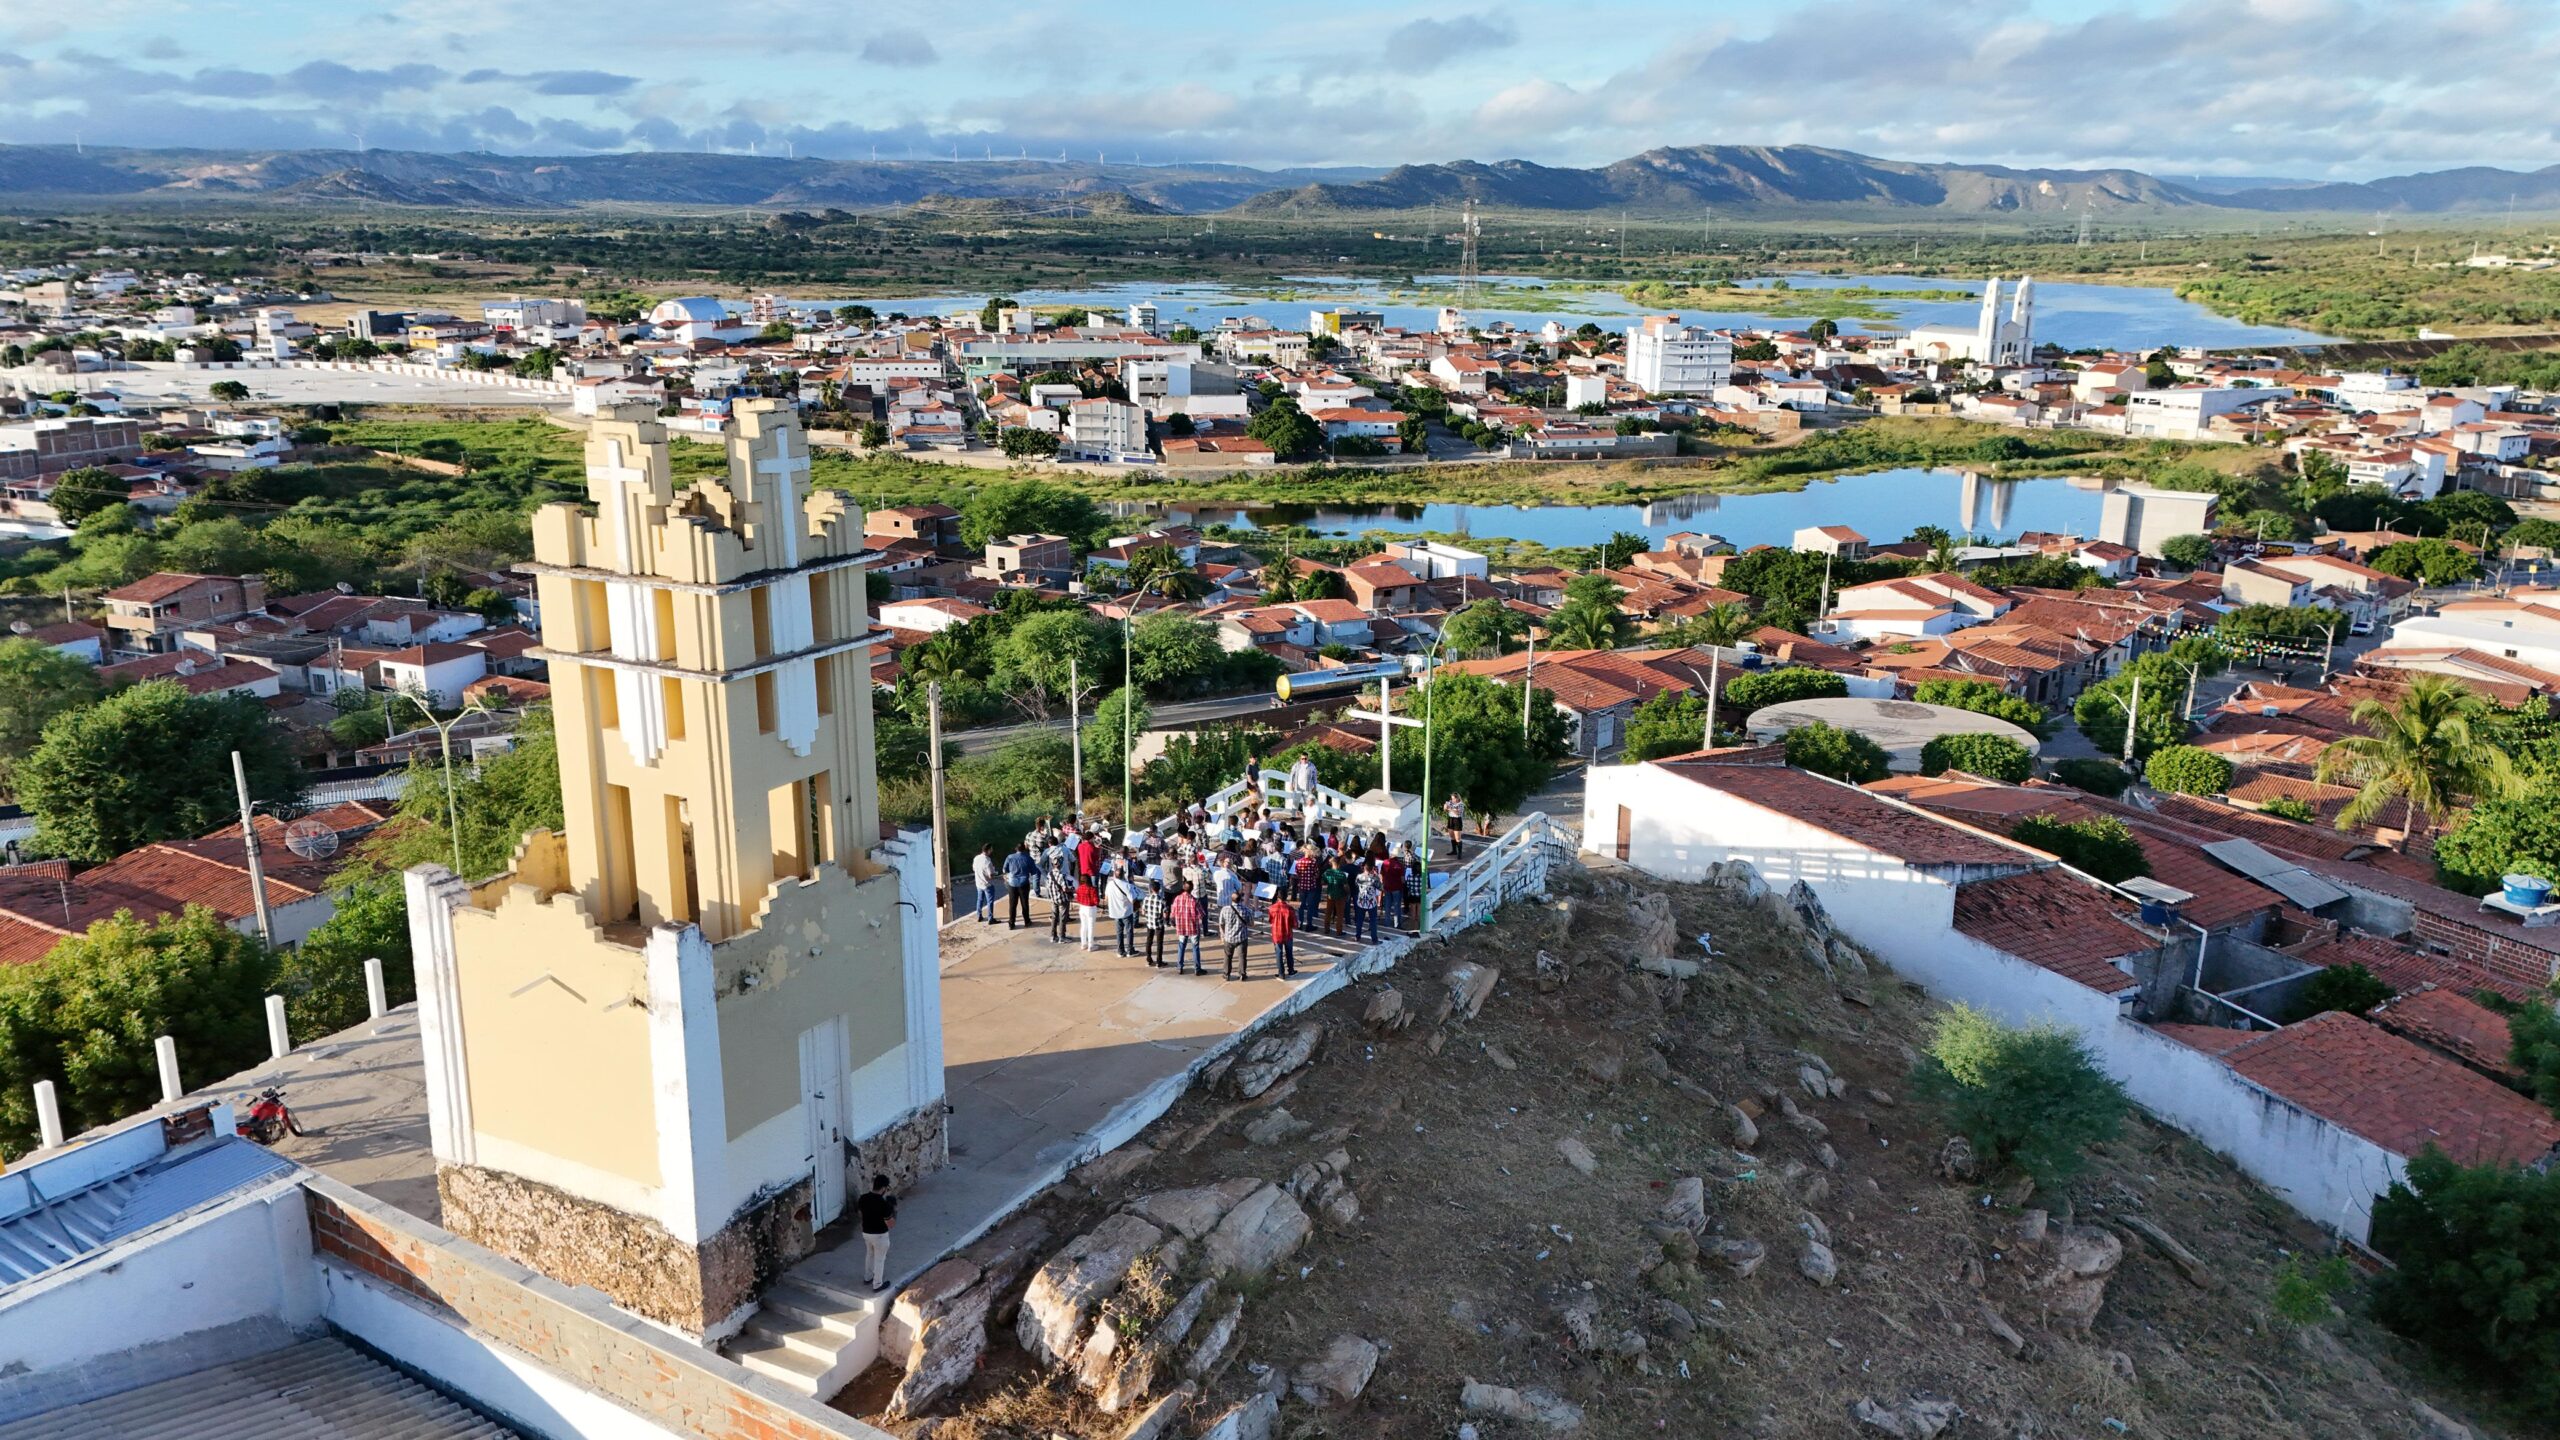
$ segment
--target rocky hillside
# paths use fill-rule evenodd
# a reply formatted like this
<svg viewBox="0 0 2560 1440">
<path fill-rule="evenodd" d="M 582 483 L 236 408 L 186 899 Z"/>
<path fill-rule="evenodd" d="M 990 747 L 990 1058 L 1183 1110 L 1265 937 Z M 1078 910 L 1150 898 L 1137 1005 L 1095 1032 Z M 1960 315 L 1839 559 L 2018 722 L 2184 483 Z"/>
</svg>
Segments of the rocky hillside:
<svg viewBox="0 0 2560 1440">
<path fill-rule="evenodd" d="M 2269 1301 L 2287 1256 L 2321 1249 L 2318 1233 L 2178 1134 L 2135 1122 L 2069 1186 L 2052 1193 L 1988 1175 L 1903 1093 L 1929 1005 L 1833 932 L 1816 904 L 1796 909 L 1741 874 L 1715 886 L 1669 887 L 1571 871 L 1548 903 L 1516 905 L 1494 923 L 1431 945 L 1259 1038 L 1138 1141 L 1096 1161 L 963 1258 L 936 1268 L 900 1297 L 879 1369 L 837 1403 L 905 1436 L 950 1440 L 1257 1440 L 1360 1437 L 2226 1437 L 2265 1440 L 2471 1436 L 2444 1395 L 2420 1398 L 2404 1347 L 2342 1314 L 2304 1329 L 2278 1320 Z"/>
<path fill-rule="evenodd" d="M 1659 148 L 1595 169 L 1554 168 L 1518 161 L 1401 166 L 1374 180 L 1271 192 L 1240 207 L 1248 211 L 1407 210 L 1471 199 L 1499 208 L 1578 211 L 1629 208 L 1648 213 L 1716 208 L 1753 210 L 1817 207 L 1879 207 L 1961 213 L 2048 213 L 2184 207 L 2218 202 L 2148 175 L 2128 170 L 2020 170 L 1988 165 L 1926 164 L 1879 159 L 1824 147 L 1703 145 Z"/>
</svg>

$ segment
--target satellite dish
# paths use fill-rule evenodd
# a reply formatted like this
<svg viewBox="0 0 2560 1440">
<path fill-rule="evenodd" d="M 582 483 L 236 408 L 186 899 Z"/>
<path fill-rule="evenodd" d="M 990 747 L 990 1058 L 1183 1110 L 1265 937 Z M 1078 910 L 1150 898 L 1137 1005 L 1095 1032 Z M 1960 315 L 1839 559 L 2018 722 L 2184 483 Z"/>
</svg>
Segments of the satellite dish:
<svg viewBox="0 0 2560 1440">
<path fill-rule="evenodd" d="M 338 832 L 323 822 L 307 817 L 290 821 L 285 830 L 285 845 L 295 855 L 307 861 L 321 860 L 333 855 L 338 847 Z"/>
</svg>

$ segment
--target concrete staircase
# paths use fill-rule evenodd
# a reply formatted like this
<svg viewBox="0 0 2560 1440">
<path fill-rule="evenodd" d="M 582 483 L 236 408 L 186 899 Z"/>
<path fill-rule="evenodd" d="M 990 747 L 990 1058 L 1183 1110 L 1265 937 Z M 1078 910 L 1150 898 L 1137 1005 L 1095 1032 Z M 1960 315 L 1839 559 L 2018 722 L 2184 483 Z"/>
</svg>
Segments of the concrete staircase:
<svg viewBox="0 0 2560 1440">
<path fill-rule="evenodd" d="M 878 1358 L 880 1328 L 896 1288 L 870 1295 L 795 1271 L 766 1291 L 759 1308 L 739 1333 L 722 1347 L 725 1354 L 742 1366 L 812 1398 L 829 1400 Z"/>
</svg>

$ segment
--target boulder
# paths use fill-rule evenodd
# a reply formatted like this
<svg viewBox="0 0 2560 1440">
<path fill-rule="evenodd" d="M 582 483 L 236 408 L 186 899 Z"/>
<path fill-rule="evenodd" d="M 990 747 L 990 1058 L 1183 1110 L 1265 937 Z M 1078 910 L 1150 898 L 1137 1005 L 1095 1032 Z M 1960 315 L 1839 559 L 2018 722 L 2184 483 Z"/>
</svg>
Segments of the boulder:
<svg viewBox="0 0 2560 1440">
<path fill-rule="evenodd" d="M 2113 1231 L 2095 1226 L 2072 1224 L 2049 1224 L 2045 1249 L 2048 1263 L 2032 1281 L 2046 1325 L 2086 1337 L 2103 1304 L 2107 1282 L 2123 1258 L 2123 1242 Z"/>
<path fill-rule="evenodd" d="M 1203 1279 L 1129 1346 L 1124 1359 L 1096 1362 L 1096 1355 L 1122 1349 L 1116 1342 L 1106 1347 L 1098 1333 L 1079 1361 L 1079 1378 L 1104 1413 L 1115 1413 L 1144 1401 L 1154 1391 L 1157 1383 L 1176 1369 L 1176 1355 L 1203 1316 L 1216 1282 Z M 1107 1315 L 1097 1326 L 1111 1325 Z"/>
<path fill-rule="evenodd" d="M 1766 1249 L 1762 1243 L 1748 1238 L 1726 1238 L 1716 1242 L 1709 1253 L 1718 1262 L 1739 1278 L 1749 1278 L 1765 1260 Z"/>
<path fill-rule="evenodd" d="M 931 1318 L 923 1323 L 904 1352 L 904 1373 L 886 1405 L 888 1415 L 894 1419 L 912 1417 L 967 1381 L 976 1371 L 988 1344 L 988 1311 L 998 1289 L 982 1281 L 942 1304 Z"/>
<path fill-rule="evenodd" d="M 1701 961 L 1665 956 L 1647 956 L 1636 961 L 1637 968 L 1646 973 L 1674 980 L 1689 980 L 1697 978 L 1703 973 L 1704 967 Z"/>
<path fill-rule="evenodd" d="M 1832 1250 L 1825 1244 L 1819 1241 L 1808 1240 L 1800 1253 L 1798 1263 L 1799 1273 L 1818 1286 L 1827 1288 L 1835 1282 L 1838 1274 L 1838 1262 Z"/>
<path fill-rule="evenodd" d="M 1318 1159 L 1301 1164 L 1283 1185 L 1292 1197 L 1322 1216 L 1336 1228 L 1345 1228 L 1357 1221 L 1360 1211 L 1358 1198 L 1347 1182 L 1348 1152 L 1337 1149 Z"/>
<path fill-rule="evenodd" d="M 1449 1013 L 1474 1018 L 1498 985 L 1500 977 L 1498 970 L 1471 962 L 1460 962 L 1449 969 L 1444 978 Z"/>
<path fill-rule="evenodd" d="M 1384 1033 L 1399 1031 L 1409 1027 L 1414 1017 L 1401 994 L 1392 984 L 1381 988 L 1373 994 L 1364 1012 L 1364 1023 L 1374 1030 Z"/>
<path fill-rule="evenodd" d="M 1703 1237 L 1708 1223 L 1703 1177 L 1688 1176 L 1672 1181 L 1668 1196 L 1660 1212 L 1663 1220 L 1686 1230 L 1693 1236 Z"/>
<path fill-rule="evenodd" d="M 1140 1143 L 1132 1143 L 1087 1162 L 1071 1172 L 1071 1178 L 1080 1184 L 1096 1189 L 1126 1177 L 1154 1158 L 1157 1152 L 1153 1147 Z"/>
<path fill-rule="evenodd" d="M 1224 1307 L 1197 1328 L 1190 1351 L 1183 1364 L 1185 1374 L 1193 1378 L 1204 1377 L 1215 1369 L 1230 1351 L 1239 1332 L 1244 1302 L 1242 1295 L 1230 1295 Z"/>
<path fill-rule="evenodd" d="M 1559 1140 L 1556 1147 L 1565 1162 L 1582 1175 L 1589 1176 L 1596 1174 L 1598 1161 L 1587 1145 L 1576 1138 L 1568 1136 Z"/>
<path fill-rule="evenodd" d="M 1199 1434 L 1196 1440 L 1271 1440 L 1276 1430 L 1278 1399 L 1272 1393 L 1265 1392 L 1237 1404 L 1224 1412 Z"/>
<path fill-rule="evenodd" d="M 1460 1409 L 1467 1414 L 1511 1420 L 1556 1431 L 1572 1431 L 1582 1423 L 1582 1410 L 1554 1393 L 1538 1387 L 1526 1390 L 1483 1384 L 1471 1379 L 1464 1382 L 1460 1398 Z"/>
<path fill-rule="evenodd" d="M 1152 1193 L 1129 1201 L 1124 1209 L 1154 1225 L 1196 1241 L 1209 1233 L 1234 1205 L 1260 1187 L 1260 1180 L 1246 1178 L 1218 1184 Z"/>
<path fill-rule="evenodd" d="M 1089 1232 L 1072 1240 L 1036 1271 L 1023 1297 L 1017 1321 L 1017 1335 L 1022 1347 L 1045 1365 L 1059 1368 L 1072 1362 L 1100 1304 L 1116 1292 L 1135 1262 L 1163 1241 L 1163 1230 L 1135 1216 L 1115 1213 Z"/>
<path fill-rule="evenodd" d="M 1757 902 L 1767 899 L 1771 893 L 1767 884 L 1749 862 L 1737 859 L 1712 863 L 1701 878 L 1703 883 L 1728 892 L 1747 902 Z"/>
<path fill-rule="evenodd" d="M 1950 1400 L 1910 1398 L 1888 1408 L 1869 1398 L 1862 1398 L 1852 1407 L 1851 1414 L 1856 1421 L 1897 1440 L 1933 1440 L 1963 1412 Z"/>
<path fill-rule="evenodd" d="M 1193 1395 L 1190 1388 L 1185 1385 L 1167 1393 L 1134 1417 L 1129 1425 L 1119 1432 L 1117 1440 L 1162 1440 L 1171 1433 L 1173 1425 Z"/>
<path fill-rule="evenodd" d="M 1969 1140 L 1960 1135 L 1951 1137 L 1942 1147 L 1935 1163 L 1936 1172 L 1944 1179 L 1959 1183 L 1966 1183 L 1976 1179 L 1979 1169 L 1977 1159 Z"/>
<path fill-rule="evenodd" d="M 1484 1047 L 1484 1053 L 1487 1059 L 1499 1069 L 1508 1072 L 1518 1069 L 1517 1061 L 1498 1045 L 1487 1043 Z"/>
<path fill-rule="evenodd" d="M 1733 1134 L 1732 1138 L 1735 1148 L 1748 1151 L 1757 1145 L 1760 1135 L 1753 1117 L 1739 1106 L 1729 1106 Z"/>
<path fill-rule="evenodd" d="M 1250 1144 L 1270 1146 L 1285 1143 L 1313 1129 L 1313 1123 L 1297 1118 L 1284 1108 L 1273 1108 L 1255 1117 L 1242 1128 L 1241 1135 Z"/>
<path fill-rule="evenodd" d="M 1225 1089 L 1238 1098 L 1249 1099 L 1259 1097 L 1284 1077 L 1307 1065 L 1323 1041 L 1323 1026 L 1314 1020 L 1305 1020 L 1286 1028 L 1259 1036 L 1245 1048 L 1222 1078 Z"/>
<path fill-rule="evenodd" d="M 1203 1253 L 1216 1274 L 1239 1272 L 1249 1276 L 1263 1274 L 1305 1241 L 1313 1224 L 1300 1204 L 1278 1185 L 1264 1185 L 1233 1207 L 1205 1239 Z"/>
<path fill-rule="evenodd" d="M 1039 1259 L 1050 1238 L 1049 1222 L 1027 1213 L 1014 1218 L 958 1252 L 958 1257 L 980 1267 L 982 1285 L 996 1297 L 989 1309 L 990 1320 L 998 1324 L 1013 1323 L 1020 1292 L 1017 1283 Z"/>
<path fill-rule="evenodd" d="M 954 1302 L 979 1282 L 983 1273 L 978 1265 L 954 1256 L 931 1267 L 898 1293 L 883 1316 L 878 1334 L 880 1356 L 893 1364 L 901 1364 L 924 1327 L 948 1311 Z"/>
<path fill-rule="evenodd" d="M 1679 944 L 1678 926 L 1668 894 L 1660 891 L 1652 891 L 1637 897 L 1630 906 L 1636 933 L 1631 943 L 1632 952 L 1641 957 L 1659 957 L 1672 955 Z"/>
<path fill-rule="evenodd" d="M 1291 1374 L 1290 1393 L 1303 1404 L 1323 1406 L 1345 1404 L 1358 1397 L 1373 1375 L 1380 1354 L 1376 1345 L 1360 1336 L 1346 1334 L 1335 1337 L 1321 1356 L 1297 1367 Z"/>
</svg>

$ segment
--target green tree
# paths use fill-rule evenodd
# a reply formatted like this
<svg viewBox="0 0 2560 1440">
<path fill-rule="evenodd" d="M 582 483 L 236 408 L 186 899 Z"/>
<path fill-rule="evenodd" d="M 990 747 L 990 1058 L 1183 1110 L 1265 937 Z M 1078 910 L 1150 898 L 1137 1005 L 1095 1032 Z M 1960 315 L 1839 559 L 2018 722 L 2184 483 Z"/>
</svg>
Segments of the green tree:
<svg viewBox="0 0 2560 1440">
<path fill-rule="evenodd" d="M 1947 706 L 2003 720 L 2042 736 L 2051 719 L 2042 708 L 2022 697 L 2010 694 L 1996 683 L 1972 680 L 1933 679 L 1920 683 L 1912 696 L 1916 703 Z"/>
<path fill-rule="evenodd" d="M 2506 532 L 2500 539 L 2509 547 L 2526 547 L 2547 550 L 2560 550 L 2560 521 L 2536 517 L 2521 521 Z"/>
<path fill-rule="evenodd" d="M 979 313 L 980 330 L 991 332 L 997 331 L 1004 310 L 1017 308 L 1017 302 L 1009 296 L 991 295 L 983 304 Z"/>
<path fill-rule="evenodd" d="M 161 541 L 161 562 L 182 573 L 232 575 L 259 573 L 266 568 L 269 551 L 257 532 L 235 517 L 201 520 L 184 526 Z"/>
<path fill-rule="evenodd" d="M 331 882 L 335 895 L 333 914 L 292 951 L 280 957 L 274 991 L 286 998 L 290 1034 L 310 1039 L 333 1034 L 365 1021 L 370 1013 L 363 966 L 368 957 L 383 961 L 387 1004 L 398 1006 L 416 998 L 402 877 L 360 861 L 345 868 Z"/>
<path fill-rule="evenodd" d="M 2120 1085 L 2107 1075 L 2076 1033 L 2059 1025 L 2010 1027 L 1989 1014 L 1958 1003 L 1939 1015 L 1914 1076 L 1917 1095 L 1970 1142 L 1982 1163 L 1995 1168 L 2013 1166 L 2040 1185 L 2051 1186 L 2071 1178 L 2084 1165 L 2088 1149 L 2117 1137 L 2129 1102 Z"/>
<path fill-rule="evenodd" d="M 2329 965 L 2305 983 L 2287 1019 L 2294 1024 L 2330 1010 L 2360 1015 L 2391 998 L 2393 989 L 2361 964 Z"/>
<path fill-rule="evenodd" d="M 1694 691 L 1665 689 L 1639 705 L 1630 718 L 1624 738 L 1623 761 L 1630 764 L 1696 751 L 1704 746 L 1707 708 L 1704 698 Z"/>
<path fill-rule="evenodd" d="M 860 427 L 860 443 L 865 450 L 872 451 L 884 448 L 890 443 L 891 437 L 887 427 L 881 420 L 865 420 Z"/>
<path fill-rule="evenodd" d="M 1119 789 L 1127 772 L 1129 749 L 1124 744 L 1124 732 L 1131 744 L 1146 735 L 1153 713 L 1143 693 L 1118 687 L 1100 703 L 1082 729 L 1085 774 L 1088 786 Z"/>
<path fill-rule="evenodd" d="M 2260 813 L 2299 823 L 2309 823 L 2316 819 L 2316 812 L 2310 804 L 2298 798 L 2288 795 L 2276 795 L 2263 802 L 2259 807 Z"/>
<path fill-rule="evenodd" d="M 2375 1203 L 2370 1231 L 2372 1246 L 2395 1264 L 2375 1281 L 2372 1304 L 2375 1317 L 2459 1368 L 2505 1386 L 2541 1414 L 2560 1406 L 2560 1222 L 2560 1169 L 2536 1171 L 2501 1165 L 2461 1166 L 2431 1146 L 2407 1163 L 2405 1182 L 2396 1184 Z"/>
<path fill-rule="evenodd" d="M 2125 823 L 2108 815 L 2067 822 L 2044 814 L 2026 817 L 2010 828 L 2011 839 L 2049 853 L 2085 873 L 2112 885 L 2149 873 L 2148 861 L 2137 838 Z"/>
<path fill-rule="evenodd" d="M 2560 882 L 2560 788 L 2546 782 L 2526 792 L 2483 800 L 2464 811 L 2446 834 L 2437 839 L 2434 850 L 2439 880 L 2449 888 L 2469 895 L 2484 895 L 2500 887 L 2503 875 L 2521 872 Z"/>
<path fill-rule="evenodd" d="M 173 682 L 155 681 L 128 688 L 89 708 L 64 712 L 45 725 L 39 745 L 16 768 L 17 795 L 37 821 L 36 844 L 46 853 L 95 861 L 107 860 L 153 840 L 200 835 L 238 816 L 229 755 L 241 752 L 253 797 L 266 801 L 289 801 L 299 793 L 299 772 L 257 700 L 239 695 L 198 698 Z"/>
<path fill-rule="evenodd" d="M 2079 789 L 2112 798 L 2121 794 L 2131 783 L 2132 777 L 2115 761 L 2080 757 L 2073 757 L 2056 762 L 2053 768 L 2054 778 Z"/>
<path fill-rule="evenodd" d="M 1521 647 L 1531 627 L 1528 616 L 1493 597 L 1473 602 L 1449 617 L 1443 626 L 1441 639 L 1448 653 L 1462 657 L 1486 657 L 1508 653 Z"/>
<path fill-rule="evenodd" d="M 1035 717 L 1045 719 L 1053 706 L 1068 698 L 1071 679 L 1092 692 L 1119 669 L 1100 627 L 1084 610 L 1050 610 L 1030 616 L 1014 626 L 995 647 L 996 688 L 1007 691 Z"/>
<path fill-rule="evenodd" d="M 1656 637 L 1659 644 L 1730 648 L 1755 635 L 1760 625 L 1742 602 L 1725 601 L 1709 605 L 1690 618 L 1663 629 Z"/>
<path fill-rule="evenodd" d="M 1248 421 L 1246 429 L 1248 436 L 1269 446 L 1281 461 L 1294 461 L 1310 458 L 1324 449 L 1324 435 L 1321 427 L 1303 412 L 1293 400 L 1284 396 L 1273 401 Z"/>
<path fill-rule="evenodd" d="M 2460 796 L 2485 800 L 2520 794 L 2524 785 L 2511 758 L 2496 744 L 2493 706 L 2486 698 L 2450 677 L 2419 673 L 2396 701 L 2361 700 L 2350 716 L 2363 733 L 2334 742 L 2321 755 L 2316 774 L 2323 783 L 2352 783 L 2360 792 L 2339 812 L 2338 829 L 2350 829 L 2373 823 L 2395 798 L 2403 801 L 2403 832 L 2394 848 L 2403 847 L 2422 824 L 2430 832 Z"/>
<path fill-rule="evenodd" d="M 1170 545 L 1156 544 L 1141 547 L 1129 557 L 1123 578 L 1130 590 L 1136 593 L 1191 600 L 1207 595 L 1209 588 L 1207 580 L 1182 559 L 1180 552 Z"/>
<path fill-rule="evenodd" d="M 1864 784 L 1885 778 L 1889 771 L 1889 756 L 1876 742 L 1859 733 L 1817 721 L 1787 732 L 1783 741 L 1785 760 L 1791 766 L 1856 784 Z"/>
<path fill-rule="evenodd" d="M 215 400 L 234 404 L 247 400 L 251 393 L 246 383 L 234 380 L 221 380 L 213 383 L 209 388 L 208 394 Z"/>
<path fill-rule="evenodd" d="M 2216 553 L 2214 543 L 2210 537 L 2202 534 L 2182 534 L 2169 536 L 2160 545 L 2160 556 L 2169 563 L 2182 569 L 2193 570 L 2204 568 L 2215 563 Z"/>
<path fill-rule="evenodd" d="M 76 528 L 88 517 L 105 509 L 125 507 L 129 494 L 128 484 L 103 467 L 83 466 L 64 472 L 55 482 L 50 501 L 63 522 Z"/>
<path fill-rule="evenodd" d="M 1017 426 L 1004 428 L 997 434 L 997 443 L 1002 453 L 1012 459 L 1043 458 L 1055 456 L 1060 450 L 1059 436 L 1052 432 Z"/>
<path fill-rule="evenodd" d="M 2478 577 L 2480 570 L 2479 560 L 2445 540 L 2431 538 L 2397 542 L 2380 547 L 2367 556 L 2366 564 L 2386 574 L 2432 586 L 2452 585 Z"/>
<path fill-rule="evenodd" d="M 2215 753 L 2190 744 L 2160 747 L 2152 753 L 2145 767 L 2145 780 L 2153 789 L 2165 792 L 2208 796 L 2221 794 L 2228 788 L 2234 772 L 2230 761 Z"/>
<path fill-rule="evenodd" d="M 1516 690 L 1478 675 L 1440 671 L 1428 686 L 1429 751 L 1433 796 L 1426 797 L 1426 808 L 1454 790 L 1472 810 L 1489 814 L 1507 814 L 1554 775 L 1554 764 L 1567 753 L 1566 722 L 1547 691 L 1538 690 L 1528 706 L 1528 732 L 1524 737 L 1522 697 Z M 1425 731 L 1418 727 L 1396 727 L 1392 766 L 1400 783 L 1419 787 L 1424 774 Z M 1397 699 L 1400 710 L 1415 718 L 1423 718 L 1425 697 L 1409 691 Z"/>
<path fill-rule="evenodd" d="M 1920 768 L 1923 775 L 1939 775 L 1951 769 L 1982 778 L 2012 784 L 2026 781 L 2033 772 L 2033 757 L 2025 746 L 2005 736 L 1982 733 L 1960 733 L 1935 736 L 1922 747 Z"/>
<path fill-rule="evenodd" d="M 2110 756 L 2123 754 L 2128 705 L 2139 704 L 2134 739 L 2134 755 L 2141 759 L 2157 748 L 2185 741 L 2189 728 L 2181 712 L 2188 675 L 2159 656 L 2145 656 L 2128 666 L 2116 676 L 2085 689 L 2074 702 L 2073 715 L 2080 730 L 2099 751 Z M 2135 693 L 2137 676 L 2140 682 L 2138 698 Z"/>
<path fill-rule="evenodd" d="M 171 1035 L 192 1074 L 229 1075 L 267 1058 L 262 996 L 271 991 L 276 962 L 260 941 L 233 930 L 208 908 L 190 905 L 183 913 L 145 924 L 126 910 L 56 944 L 41 961 L 0 968 L 0 1143 L 22 1154 L 38 1136 L 29 1087 L 37 1080 L 55 1080 L 66 1128 L 76 1131 L 125 1117 L 158 1102 L 153 1040 Z"/>
<path fill-rule="evenodd" d="M 1214 628 L 1205 620 L 1172 611 L 1160 611 L 1139 617 L 1128 638 L 1129 659 L 1139 685 L 1157 693 L 1198 682 L 1215 670 L 1225 653 Z"/>
<path fill-rule="evenodd" d="M 563 800 L 550 707 L 538 704 L 525 710 L 513 733 L 513 749 L 478 761 L 476 769 L 456 775 L 454 793 L 464 877 L 477 880 L 506 871 L 527 832 L 564 829 Z M 365 846 L 367 858 L 393 872 L 421 862 L 451 866 L 455 831 L 448 825 L 445 777 L 439 758 L 422 757 L 411 765 L 408 780 L 395 806 L 393 819 Z"/>
<path fill-rule="evenodd" d="M 1066 536 L 1081 548 L 1109 531 L 1110 521 L 1097 504 L 1084 495 L 1032 478 L 995 483 L 973 493 L 959 505 L 963 543 L 976 550 L 1007 535 L 1042 533 Z"/>
<path fill-rule="evenodd" d="M 1773 670 L 1745 672 L 1726 684 L 1723 698 L 1731 706 L 1736 723 L 1763 707 L 1812 699 L 1843 697 L 1848 689 L 1845 678 L 1833 672 L 1805 666 L 1790 666 Z"/>
<path fill-rule="evenodd" d="M 16 766 L 37 747 L 46 725 L 59 715 L 95 704 L 102 688 L 94 670 L 84 662 L 40 642 L 15 636 L 0 640 L 0 793 L 7 793 Z"/>
<path fill-rule="evenodd" d="M 1618 606 L 1624 590 L 1603 574 L 1578 575 L 1567 583 L 1563 600 L 1547 621 L 1547 631 L 1556 648 L 1567 650 L 1591 650 L 1615 648 L 1633 637 L 1634 623 Z"/>
</svg>

